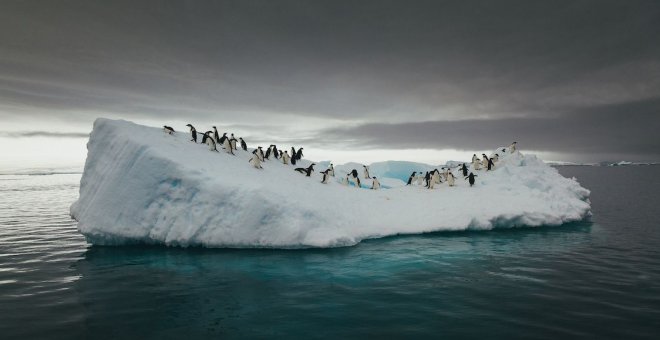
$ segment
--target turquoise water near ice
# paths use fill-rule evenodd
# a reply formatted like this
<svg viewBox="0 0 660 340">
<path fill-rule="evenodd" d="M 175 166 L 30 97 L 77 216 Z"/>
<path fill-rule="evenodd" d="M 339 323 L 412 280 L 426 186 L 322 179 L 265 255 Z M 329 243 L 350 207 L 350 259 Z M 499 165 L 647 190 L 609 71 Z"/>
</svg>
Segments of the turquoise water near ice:
<svg viewBox="0 0 660 340">
<path fill-rule="evenodd" d="M 348 248 L 301 250 L 259 250 L 187 249 L 142 246 L 120 247 L 93 247 L 87 244 L 68 215 L 68 207 L 77 197 L 80 174 L 59 174 L 43 176 L 0 175 L 0 339 L 124 339 L 277 338 L 503 338 L 555 339 L 559 338 L 654 339 L 660 331 L 660 188 L 659 166 L 631 166 L 627 167 L 560 167 L 565 176 L 574 176 L 592 192 L 593 222 L 554 227 L 468 232 L 448 232 L 370 240 Z"/>
</svg>

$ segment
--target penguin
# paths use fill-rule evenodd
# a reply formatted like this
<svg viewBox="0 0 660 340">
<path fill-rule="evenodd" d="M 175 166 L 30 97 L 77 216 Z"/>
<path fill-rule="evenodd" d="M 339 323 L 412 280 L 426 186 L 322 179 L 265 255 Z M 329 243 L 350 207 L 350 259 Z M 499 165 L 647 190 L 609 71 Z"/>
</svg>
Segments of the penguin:
<svg viewBox="0 0 660 340">
<path fill-rule="evenodd" d="M 480 170 L 481 160 L 475 155 L 474 154 L 472 165 L 474 170 Z"/>
<path fill-rule="evenodd" d="M 164 125 L 163 127 L 163 131 L 171 135 L 174 134 L 175 131 L 174 130 L 172 127 Z"/>
<path fill-rule="evenodd" d="M 380 189 L 380 184 L 378 180 L 377 181 L 377 177 L 374 176 L 373 178 L 372 185 L 371 189 L 373 190 L 377 190 Z"/>
<path fill-rule="evenodd" d="M 369 179 L 371 178 L 369 174 L 369 168 L 365 165 L 363 165 L 364 171 L 364 177 L 365 179 Z"/>
<path fill-rule="evenodd" d="M 274 155 L 275 159 L 278 159 L 279 157 L 278 150 L 276 146 L 277 145 L 272 145 L 273 149 L 273 157 Z"/>
<path fill-rule="evenodd" d="M 291 147 L 291 151 L 290 160 L 291 164 L 294 165 L 296 164 L 296 151 L 294 147 Z"/>
<path fill-rule="evenodd" d="M 427 170 L 424 177 L 425 185 L 428 189 L 430 183 L 431 177 L 429 172 Z"/>
<path fill-rule="evenodd" d="M 229 138 L 225 138 L 224 140 L 223 147 L 227 153 L 234 155 L 233 150 L 232 150 Z"/>
<path fill-rule="evenodd" d="M 330 163 L 328 171 L 329 171 L 329 175 L 333 177 L 335 176 L 334 169 L 334 167 L 332 163 Z"/>
<path fill-rule="evenodd" d="M 467 176 L 468 171 L 467 167 L 465 163 L 464 162 L 460 168 L 461 172 L 462 170 L 463 176 Z"/>
<path fill-rule="evenodd" d="M 437 175 L 435 178 L 435 184 L 439 184 L 442 183 L 442 178 L 443 176 L 444 177 L 446 181 L 448 170 L 449 172 L 448 168 L 444 168 L 443 166 L 444 171 L 442 175 L 441 177 L 441 175 L 438 169 L 434 169 L 433 173 L 437 173 Z"/>
<path fill-rule="evenodd" d="M 483 168 L 487 168 L 488 166 L 489 161 L 488 157 L 484 154 L 482 154 L 482 166 Z"/>
<path fill-rule="evenodd" d="M 487 167 L 487 171 L 493 170 L 494 166 L 493 159 L 491 158 L 492 159 L 488 159 Z"/>
<path fill-rule="evenodd" d="M 441 183 L 440 180 L 440 173 L 436 168 L 431 174 L 428 183 L 428 189 L 434 189 L 435 184 L 437 183 Z"/>
<path fill-rule="evenodd" d="M 343 185 L 348 186 L 349 184 L 349 174 L 347 174 L 345 178 L 341 178 L 343 179 L 339 182 Z"/>
<path fill-rule="evenodd" d="M 514 141 L 509 147 L 509 152 L 512 153 L 516 151 L 517 142 Z"/>
<path fill-rule="evenodd" d="M 310 177 L 312 172 L 314 171 L 313 167 L 315 164 L 316 163 L 312 163 L 308 168 L 296 168 L 295 171 L 306 174 L 306 177 Z"/>
<path fill-rule="evenodd" d="M 254 167 L 258 169 L 262 169 L 261 162 L 261 161 L 258 155 L 257 154 L 257 150 L 254 150 L 252 153 L 253 155 L 249 161 L 248 162 L 254 166 L 252 167 Z"/>
<path fill-rule="evenodd" d="M 449 171 L 447 178 L 447 182 L 450 187 L 455 185 L 455 178 L 453 174 L 450 172 Z"/>
<path fill-rule="evenodd" d="M 283 151 L 282 150 L 278 150 L 279 152 L 279 157 L 281 158 L 283 155 Z"/>
<path fill-rule="evenodd" d="M 239 137 L 240 145 L 241 143 L 241 148 L 245 151 L 247 151 L 247 146 L 246 142 L 241 138 L 243 137 Z"/>
<path fill-rule="evenodd" d="M 422 186 L 424 181 L 424 177 L 421 172 L 417 175 L 416 181 L 418 186 Z"/>
<path fill-rule="evenodd" d="M 320 173 L 323 174 L 323 175 L 321 183 L 323 184 L 327 184 L 330 177 L 329 173 L 330 169 L 326 169 L 326 170 Z"/>
<path fill-rule="evenodd" d="M 413 171 L 413 172 L 410 176 L 408 180 L 406 185 L 411 185 L 416 175 L 416 171 Z"/>
<path fill-rule="evenodd" d="M 302 147 L 298 149 L 296 156 L 297 160 L 301 160 L 303 156 L 303 151 L 302 153 L 303 148 Z"/>
<path fill-rule="evenodd" d="M 272 144 L 267 150 L 264 157 L 265 159 L 269 159 L 271 152 L 272 148 Z"/>
<path fill-rule="evenodd" d="M 211 134 L 213 132 L 209 131 L 205 133 L 206 141 L 205 141 L 208 146 L 210 151 L 220 152 L 217 149 L 216 143 Z"/>
<path fill-rule="evenodd" d="M 213 126 L 214 134 L 215 142 L 219 144 L 220 143 L 221 143 L 220 141 L 219 134 L 217 130 L 216 126 Z"/>
<path fill-rule="evenodd" d="M 494 163 L 499 161 L 499 155 L 497 153 L 493 156 L 495 157 L 490 158 L 492 159 Z"/>
<path fill-rule="evenodd" d="M 228 133 L 223 133 L 223 134 L 220 138 L 218 144 L 223 144 L 224 146 L 224 143 L 227 138 L 226 134 Z"/>
<path fill-rule="evenodd" d="M 358 173 L 356 169 L 353 169 L 347 176 L 347 178 L 351 176 L 356 184 L 356 188 L 360 188 L 361 187 L 361 183 L 359 177 L 358 178 Z"/>
<path fill-rule="evenodd" d="M 230 141 L 230 145 L 232 148 L 232 150 L 237 150 L 237 139 L 235 138 L 233 132 L 231 135 Z"/>
<path fill-rule="evenodd" d="M 197 143 L 197 132 L 195 128 L 190 124 L 185 125 L 188 126 L 190 129 L 192 139 L 190 140 L 192 141 L 196 143 Z"/>
<path fill-rule="evenodd" d="M 261 146 L 258 146 L 258 150 L 257 152 L 259 157 L 262 162 L 265 160 L 264 154 Z"/>
<path fill-rule="evenodd" d="M 213 131 L 208 131 L 206 132 L 202 135 L 202 139 L 201 144 L 207 144 L 206 139 L 211 138 L 210 135 L 212 132 Z"/>
<path fill-rule="evenodd" d="M 284 165 L 289 164 L 290 156 L 288 155 L 288 151 L 285 151 L 281 158 Z"/>
<path fill-rule="evenodd" d="M 477 177 L 477 175 L 474 175 L 471 171 L 469 175 L 465 177 L 465 179 L 469 179 L 468 180 L 471 188 L 474 185 L 475 181 L 474 177 Z"/>
<path fill-rule="evenodd" d="M 506 148 L 504 148 L 502 149 L 501 150 L 502 153 L 506 153 Z"/>
</svg>

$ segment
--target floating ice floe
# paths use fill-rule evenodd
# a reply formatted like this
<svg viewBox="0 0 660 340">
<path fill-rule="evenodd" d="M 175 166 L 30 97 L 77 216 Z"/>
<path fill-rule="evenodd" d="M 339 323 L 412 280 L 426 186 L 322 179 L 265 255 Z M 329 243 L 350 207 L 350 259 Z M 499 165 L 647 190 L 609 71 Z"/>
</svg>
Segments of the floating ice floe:
<svg viewBox="0 0 660 340">
<path fill-rule="evenodd" d="M 379 178 L 384 189 L 370 191 L 371 180 L 362 178 L 362 164 L 335 165 L 335 178 L 323 185 L 320 173 L 329 163 L 319 163 L 311 177 L 306 177 L 274 159 L 266 161 L 257 170 L 248 163 L 252 152 L 238 149 L 235 156 L 222 152 L 212 152 L 204 145 L 191 143 L 188 132 L 180 132 L 170 135 L 157 128 L 141 126 L 131 122 L 97 119 L 88 143 L 88 153 L 80 188 L 80 197 L 71 207 L 71 214 L 78 222 L 79 229 L 92 244 L 113 245 L 140 243 L 180 246 L 300 248 L 309 247 L 332 247 L 353 245 L 364 239 L 400 234 L 410 234 L 454 230 L 506 228 L 525 226 L 555 226 L 587 218 L 590 214 L 589 192 L 575 180 L 561 176 L 558 171 L 532 155 L 502 153 L 493 171 L 478 171 L 475 185 L 471 188 L 457 169 L 453 169 L 457 186 L 437 185 L 433 191 L 417 185 L 404 186 L 411 171 L 426 171 L 441 167 L 408 162 L 378 162 L 370 165 L 370 174 Z M 363 188 L 343 185 L 340 181 L 353 168 L 358 170 Z M 306 167 L 311 161 L 302 160 L 295 167 Z"/>
</svg>

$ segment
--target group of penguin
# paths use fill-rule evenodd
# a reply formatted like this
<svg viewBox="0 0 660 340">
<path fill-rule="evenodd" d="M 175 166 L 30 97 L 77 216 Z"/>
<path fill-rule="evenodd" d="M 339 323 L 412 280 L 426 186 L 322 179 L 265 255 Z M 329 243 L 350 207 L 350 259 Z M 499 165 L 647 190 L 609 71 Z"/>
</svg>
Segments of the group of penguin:
<svg viewBox="0 0 660 340">
<path fill-rule="evenodd" d="M 433 189 L 436 184 L 441 184 L 443 179 L 451 186 L 455 186 L 455 177 L 449 168 L 442 167 L 443 172 L 441 173 L 437 168 L 430 172 L 428 171 L 423 175 L 414 171 L 409 178 L 406 185 L 414 185 L 412 184 L 423 185 L 429 189 Z M 486 154 L 482 154 L 483 159 L 480 159 L 475 153 L 472 158 L 472 169 L 476 171 L 481 169 L 483 167 L 486 171 L 490 171 L 494 169 L 495 163 L 499 161 L 499 154 L 495 153 L 490 159 Z M 469 172 L 465 162 L 458 167 L 464 177 L 464 179 L 468 181 L 471 187 L 475 184 L 475 177 L 479 177 L 472 172 Z M 516 149 L 517 142 L 513 142 L 508 148 L 510 153 L 513 153 Z M 506 153 L 507 149 L 503 148 L 500 152 Z"/>
<path fill-rule="evenodd" d="M 264 154 L 261 145 L 252 151 L 253 157 L 248 161 L 254 168 L 262 169 L 261 163 L 273 156 L 276 159 L 281 160 L 283 164 L 294 164 L 303 158 L 302 146 L 297 150 L 292 146 L 291 155 L 286 151 L 278 150 L 276 145 L 271 144 Z M 233 133 L 227 136 L 227 132 L 220 136 L 215 125 L 212 129 L 203 133 L 201 143 L 208 145 L 210 151 L 219 152 L 216 145 L 221 144 L 225 152 L 233 155 L 239 143 L 242 150 L 248 151 L 246 142 L 241 138 L 236 139 Z M 443 173 L 436 169 L 424 173 L 414 171 L 409 178 L 406 185 L 423 185 L 429 189 L 433 189 L 436 184 L 447 182 L 449 186 L 455 186 L 455 177 L 449 168 L 442 167 Z M 487 171 L 493 170 L 500 155 L 496 153 L 490 158 L 483 154 L 481 159 L 474 154 L 472 158 L 472 169 L 476 171 L 483 168 Z M 357 170 L 353 169 L 340 182 L 344 185 L 348 185 L 352 182 L 356 188 L 361 188 L 361 182 Z M 372 180 L 371 190 L 379 190 L 381 186 L 377 178 L 370 176 L 368 167 L 363 164 L 363 178 Z M 476 175 L 468 171 L 467 165 L 464 163 L 458 168 L 472 187 L 475 183 Z M 322 176 L 321 183 L 327 184 L 330 178 L 336 176 L 332 162 L 327 169 L 321 172 Z M 315 163 L 311 163 L 307 168 L 300 167 L 293 169 L 309 178 L 314 170 Z M 191 141 L 197 143 L 198 132 L 192 124 L 187 124 L 191 134 Z M 163 130 L 170 135 L 176 132 L 171 126 L 163 126 Z M 516 149 L 517 142 L 513 142 L 509 147 L 509 153 L 513 153 Z M 506 148 L 501 151 L 506 153 Z"/>
</svg>

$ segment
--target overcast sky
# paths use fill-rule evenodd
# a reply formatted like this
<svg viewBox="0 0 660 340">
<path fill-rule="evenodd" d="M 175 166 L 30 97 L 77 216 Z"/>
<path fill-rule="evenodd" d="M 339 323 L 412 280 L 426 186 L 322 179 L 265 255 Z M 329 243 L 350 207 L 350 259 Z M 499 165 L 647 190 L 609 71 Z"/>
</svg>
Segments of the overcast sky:
<svg viewBox="0 0 660 340">
<path fill-rule="evenodd" d="M 5 165 L 47 157 L 69 162 L 83 161 L 86 138 L 96 117 L 120 118 L 157 126 L 167 124 L 183 131 L 187 122 L 203 130 L 213 125 L 246 137 L 247 141 L 301 145 L 315 158 L 363 161 L 400 159 L 435 163 L 518 141 L 522 150 L 531 150 L 553 160 L 593 162 L 608 160 L 660 161 L 660 16 L 660 1 L 557 1 L 306 1 L 89 1 L 1 1 L 0 5 L 0 147 Z"/>
</svg>

